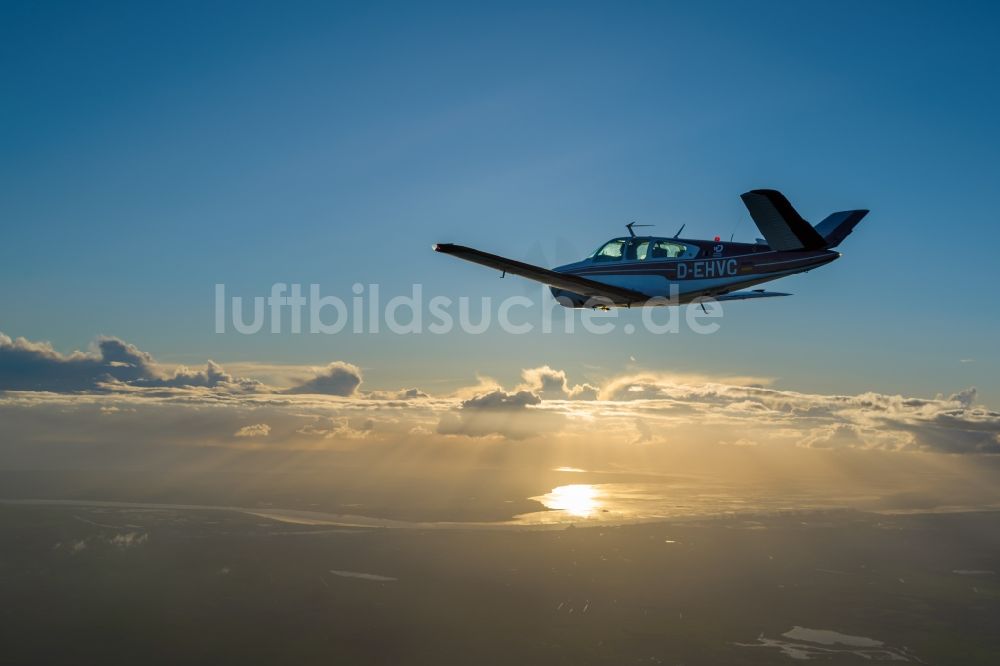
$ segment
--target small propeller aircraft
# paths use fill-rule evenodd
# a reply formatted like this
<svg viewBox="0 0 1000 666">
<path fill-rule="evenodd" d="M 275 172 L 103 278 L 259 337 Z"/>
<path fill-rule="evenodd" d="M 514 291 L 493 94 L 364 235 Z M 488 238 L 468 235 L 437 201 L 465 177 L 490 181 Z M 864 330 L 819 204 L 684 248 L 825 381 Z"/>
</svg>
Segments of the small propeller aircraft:
<svg viewBox="0 0 1000 666">
<path fill-rule="evenodd" d="M 564 306 L 599 308 L 686 304 L 709 298 L 720 301 L 740 300 L 790 295 L 785 293 L 760 290 L 741 291 L 737 290 L 813 269 L 836 260 L 841 254 L 833 250 L 846 238 L 869 210 L 852 210 L 833 213 L 814 227 L 802 218 L 783 195 L 776 190 L 758 189 L 740 195 L 764 238 L 752 243 L 722 242 L 718 236 L 711 240 L 679 239 L 684 224 L 672 238 L 636 235 L 634 227 L 650 225 L 626 224 L 630 236 L 611 239 L 585 259 L 550 270 L 456 244 L 435 244 L 433 250 L 548 285 L 557 301 Z"/>
</svg>

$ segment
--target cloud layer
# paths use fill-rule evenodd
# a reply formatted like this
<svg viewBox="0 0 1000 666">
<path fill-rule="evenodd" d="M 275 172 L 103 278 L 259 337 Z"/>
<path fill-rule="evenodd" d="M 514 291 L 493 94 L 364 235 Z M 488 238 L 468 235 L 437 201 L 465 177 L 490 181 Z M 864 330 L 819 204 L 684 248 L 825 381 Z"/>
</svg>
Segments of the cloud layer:
<svg viewBox="0 0 1000 666">
<path fill-rule="evenodd" d="M 602 446 L 666 447 L 699 442 L 746 448 L 765 446 L 820 450 L 841 449 L 979 454 L 1000 454 L 1000 413 L 978 405 L 975 388 L 947 396 L 923 398 L 869 392 L 856 395 L 812 394 L 772 388 L 767 378 L 713 378 L 646 373 L 608 377 L 599 383 L 571 383 L 565 372 L 546 365 L 521 370 L 521 383 L 508 389 L 489 378 L 449 395 L 430 395 L 416 388 L 363 392 L 363 371 L 346 361 L 335 361 L 289 387 L 273 387 L 252 378 L 235 376 L 210 360 L 203 370 L 163 367 L 147 352 L 116 338 L 99 338 L 90 351 L 61 354 L 47 344 L 0 335 L 0 412 L 10 450 L 28 451 L 34 443 L 89 441 L 151 441 L 180 446 L 320 448 L 420 441 L 535 441 L 585 447 L 599 441 Z"/>
</svg>

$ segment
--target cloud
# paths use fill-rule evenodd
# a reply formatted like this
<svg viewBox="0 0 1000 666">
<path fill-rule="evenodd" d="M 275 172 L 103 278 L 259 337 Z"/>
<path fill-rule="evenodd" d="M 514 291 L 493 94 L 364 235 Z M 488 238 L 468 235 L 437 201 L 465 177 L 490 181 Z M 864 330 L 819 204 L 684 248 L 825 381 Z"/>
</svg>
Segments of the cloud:
<svg viewBox="0 0 1000 666">
<path fill-rule="evenodd" d="M 286 390 L 286 393 L 297 394 L 320 394 L 347 397 L 352 396 L 363 381 L 361 370 L 357 366 L 341 361 L 336 361 L 331 363 L 323 369 L 316 372 L 314 377 Z"/>
<path fill-rule="evenodd" d="M 442 416 L 437 427 L 438 434 L 474 437 L 499 436 L 514 440 L 526 439 L 546 434 L 558 428 L 564 421 L 563 415 L 536 409 L 542 401 L 538 395 L 526 390 L 508 392 L 497 389 L 462 401 L 457 409 Z"/>
<path fill-rule="evenodd" d="M 740 438 L 733 441 L 720 441 L 720 445 L 721 444 L 732 446 L 743 447 L 755 447 L 759 445 L 758 441 L 742 438 Z"/>
<path fill-rule="evenodd" d="M 255 424 L 247 425 L 240 428 L 234 433 L 234 437 L 265 437 L 269 435 L 271 431 L 271 427 L 267 424 L 263 423 L 257 423 Z"/>
<path fill-rule="evenodd" d="M 147 542 L 149 538 L 148 533 L 142 532 L 129 532 L 116 534 L 108 539 L 108 543 L 121 549 L 125 549 L 141 545 Z"/>
<path fill-rule="evenodd" d="M 210 360 L 206 364 L 205 370 L 197 371 L 181 366 L 170 376 L 139 379 L 133 382 L 132 385 L 146 387 L 188 387 L 225 388 L 231 390 L 256 391 L 266 389 L 262 383 L 253 379 L 235 377 L 227 372 L 218 364 Z"/>
<path fill-rule="evenodd" d="M 668 397 L 671 391 L 680 386 L 738 386 L 763 387 L 772 383 L 772 378 L 746 376 L 714 377 L 699 375 L 669 374 L 648 372 L 618 376 L 614 378 L 601 387 L 600 398 L 604 400 L 627 400 L 652 399 Z"/>
<path fill-rule="evenodd" d="M 87 549 L 87 542 L 85 538 L 68 543 L 58 542 L 54 545 L 54 550 L 60 550 L 65 548 L 72 556 Z"/>
<path fill-rule="evenodd" d="M 371 418 L 366 418 L 353 425 L 348 417 L 329 417 L 327 418 L 320 418 L 313 422 L 303 426 L 297 430 L 299 434 L 326 439 L 361 439 L 367 437 L 375 428 L 375 420 Z"/>
<path fill-rule="evenodd" d="M 541 402 L 541 398 L 530 391 L 521 390 L 511 394 L 501 390 L 496 390 L 491 392 L 468 399 L 461 403 L 461 408 L 468 410 L 517 410 L 532 405 L 536 405 Z"/>
<path fill-rule="evenodd" d="M 568 399 L 593 400 L 597 398 L 599 391 L 598 387 L 587 384 L 577 385 L 570 387 L 565 370 L 556 370 L 547 365 L 539 367 L 522 370 L 522 378 L 524 382 L 524 388 L 533 392 L 546 399 Z"/>
<path fill-rule="evenodd" d="M 428 394 L 417 388 L 406 388 L 393 391 L 371 391 L 365 394 L 367 398 L 378 400 L 411 400 L 422 399 L 430 397 Z"/>
<path fill-rule="evenodd" d="M 809 448 L 849 448 L 922 451 L 953 453 L 1000 453 L 1000 413 L 976 406 L 977 390 L 970 388 L 949 396 L 929 399 L 868 392 L 856 395 L 824 395 L 774 389 L 744 381 L 729 383 L 706 381 L 700 378 L 677 378 L 647 374 L 614 378 L 602 388 L 602 399 L 616 402 L 628 411 L 656 417 L 665 424 L 690 426 L 694 424 L 718 429 L 726 437 L 767 441 L 780 432 L 799 432 L 796 444 Z"/>
<path fill-rule="evenodd" d="M 633 444 L 641 444 L 649 442 L 654 439 L 654 432 L 645 419 L 641 418 L 637 418 L 634 423 L 634 427 L 636 432 L 636 436 L 632 441 Z"/>
<path fill-rule="evenodd" d="M 57 351 L 47 342 L 35 342 L 22 338 L 13 339 L 0 332 L 0 390 L 71 392 L 110 390 L 119 385 L 134 387 L 202 387 L 249 391 L 262 389 L 263 385 L 254 380 L 234 377 L 224 371 L 222 367 L 209 361 L 204 371 L 193 371 L 183 367 L 171 374 L 163 369 L 150 354 L 139 349 L 134 345 L 113 337 L 99 337 L 91 351 L 63 354 Z"/>
<path fill-rule="evenodd" d="M 100 383 L 107 381 L 131 382 L 137 380 L 157 377 L 152 357 L 134 346 L 116 338 L 104 337 L 98 339 L 93 350 L 86 352 L 75 351 L 65 355 L 58 352 L 47 342 L 35 342 L 22 338 L 13 339 L 0 332 L 0 390 L 55 391 L 84 391 L 97 389 Z"/>
<path fill-rule="evenodd" d="M 965 409 L 971 408 L 975 403 L 978 393 L 977 389 L 974 386 L 951 395 L 948 399 L 948 401 L 955 402 L 961 405 Z"/>
<path fill-rule="evenodd" d="M 892 450 L 902 450 L 913 446 L 913 437 L 906 432 L 883 431 L 872 428 L 867 428 L 851 423 L 834 423 L 807 431 L 799 442 L 800 445 L 810 448 L 872 448 Z"/>
</svg>

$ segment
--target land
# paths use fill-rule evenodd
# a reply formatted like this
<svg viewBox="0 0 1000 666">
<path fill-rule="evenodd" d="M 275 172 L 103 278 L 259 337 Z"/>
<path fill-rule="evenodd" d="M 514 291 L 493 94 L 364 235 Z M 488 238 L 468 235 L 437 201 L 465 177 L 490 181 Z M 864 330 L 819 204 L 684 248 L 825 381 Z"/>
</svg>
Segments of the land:
<svg viewBox="0 0 1000 666">
<path fill-rule="evenodd" d="M 238 511 L 0 503 L 0 640 L 5 664 L 239 663 L 244 664 L 775 664 L 809 658 L 828 663 L 859 664 L 881 659 L 933 664 L 1000 664 L 1000 512 L 881 514 L 848 509 L 731 515 L 629 525 L 435 529 L 350 528 L 282 522 Z"/>
</svg>

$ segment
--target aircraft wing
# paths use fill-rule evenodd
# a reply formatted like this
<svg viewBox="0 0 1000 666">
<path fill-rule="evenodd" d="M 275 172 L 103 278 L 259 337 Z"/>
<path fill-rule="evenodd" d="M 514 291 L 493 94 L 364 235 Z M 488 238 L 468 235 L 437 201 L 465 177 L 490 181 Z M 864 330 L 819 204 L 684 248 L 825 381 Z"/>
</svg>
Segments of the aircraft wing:
<svg viewBox="0 0 1000 666">
<path fill-rule="evenodd" d="M 614 304 L 635 302 L 648 300 L 649 296 L 635 291 L 603 283 L 567 273 L 561 273 L 456 244 L 445 243 L 432 246 L 435 251 L 452 255 L 464 260 L 482 265 L 542 283 L 546 285 L 588 297 L 596 297 L 610 300 Z"/>
<path fill-rule="evenodd" d="M 762 290 L 752 290 L 750 291 L 739 291 L 712 297 L 715 301 L 723 301 L 744 300 L 762 298 L 788 296 L 792 294 L 780 292 L 773 292 Z"/>
</svg>

